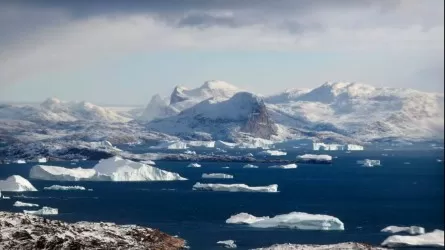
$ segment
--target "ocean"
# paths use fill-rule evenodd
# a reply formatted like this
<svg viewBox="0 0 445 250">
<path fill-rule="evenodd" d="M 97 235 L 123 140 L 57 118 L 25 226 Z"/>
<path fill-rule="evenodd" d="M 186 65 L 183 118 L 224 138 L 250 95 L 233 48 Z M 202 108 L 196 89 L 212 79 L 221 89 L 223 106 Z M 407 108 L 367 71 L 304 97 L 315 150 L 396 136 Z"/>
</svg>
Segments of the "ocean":
<svg viewBox="0 0 445 250">
<path fill-rule="evenodd" d="M 243 163 L 200 162 L 202 168 L 186 168 L 188 162 L 157 162 L 157 167 L 179 173 L 189 181 L 129 183 L 91 182 L 57 182 L 29 180 L 40 192 L 14 193 L 5 193 L 12 200 L 0 200 L 0 210 L 19 212 L 24 209 L 11 206 L 17 200 L 34 203 L 59 209 L 59 215 L 50 217 L 68 222 L 85 221 L 104 221 L 122 224 L 135 224 L 156 228 L 185 239 L 192 249 L 201 250 L 223 249 L 215 242 L 230 239 L 235 240 L 239 250 L 267 246 L 278 243 L 323 244 L 353 241 L 378 245 L 389 235 L 379 231 L 388 225 L 408 226 L 415 225 L 425 227 L 427 231 L 444 228 L 444 164 L 436 159 L 443 159 L 443 151 L 364 151 L 362 152 L 328 152 L 335 157 L 332 165 L 298 164 L 298 169 L 269 169 L 270 164 L 257 164 L 259 169 L 242 169 Z M 294 211 L 332 215 L 344 222 L 346 231 L 306 231 L 286 229 L 257 229 L 242 225 L 229 225 L 224 222 L 232 215 L 244 212 L 257 216 L 271 216 L 288 213 Z M 209 183 L 243 183 L 252 186 L 278 184 L 280 193 L 239 193 L 192 191 L 192 187 L 196 182 Z M 28 179 L 29 169 L 35 164 L 9 164 L 0 166 L 0 179 L 4 179 L 13 174 L 19 174 Z M 42 188 L 53 184 L 68 185 L 80 185 L 94 191 L 47 191 Z M 70 162 L 50 162 L 45 164 L 69 167 L 93 167 L 96 162 L 90 161 L 82 161 L 73 166 Z M 381 160 L 382 166 L 371 168 L 362 167 L 355 162 L 366 158 Z M 226 173 L 234 175 L 234 179 L 201 179 L 202 173 Z M 300 152 L 294 151 L 283 158 L 292 159 Z"/>
</svg>

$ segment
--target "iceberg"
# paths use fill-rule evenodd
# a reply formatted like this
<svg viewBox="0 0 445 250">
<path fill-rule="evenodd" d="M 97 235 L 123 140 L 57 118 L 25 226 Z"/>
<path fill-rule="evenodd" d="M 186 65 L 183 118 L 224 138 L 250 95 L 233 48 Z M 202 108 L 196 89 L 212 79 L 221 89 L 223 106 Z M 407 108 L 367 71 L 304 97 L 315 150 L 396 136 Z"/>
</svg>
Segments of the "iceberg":
<svg viewBox="0 0 445 250">
<path fill-rule="evenodd" d="M 359 145 L 351 144 L 347 144 L 346 146 L 346 150 L 351 151 L 363 151 L 364 149 L 364 147 Z"/>
<path fill-rule="evenodd" d="M 258 166 L 250 164 L 247 164 L 242 167 L 244 168 L 258 168 Z"/>
<path fill-rule="evenodd" d="M 444 230 L 437 230 L 437 229 L 431 232 L 419 235 L 413 236 L 408 236 L 394 235 L 387 238 L 381 245 L 387 247 L 439 247 L 444 248 Z"/>
<path fill-rule="evenodd" d="M 293 169 L 297 168 L 297 165 L 295 164 L 287 164 L 285 165 L 279 165 L 269 166 L 269 168 L 282 169 Z"/>
<path fill-rule="evenodd" d="M 26 164 L 26 161 L 22 159 L 18 159 L 20 160 L 17 160 L 13 163 L 20 164 Z"/>
<path fill-rule="evenodd" d="M 39 215 L 56 215 L 58 214 L 58 210 L 57 208 L 53 208 L 45 206 L 38 210 L 26 210 L 22 211 L 26 214 Z"/>
<path fill-rule="evenodd" d="M 236 245 L 234 240 L 227 240 L 223 241 L 219 241 L 216 243 L 223 246 L 223 247 L 232 249 L 237 248 L 237 245 Z"/>
<path fill-rule="evenodd" d="M 185 153 L 184 154 L 192 155 L 196 155 L 197 153 L 194 151 L 187 150 L 183 152 Z"/>
<path fill-rule="evenodd" d="M 143 160 L 145 161 L 141 161 L 139 162 L 145 164 L 150 165 L 155 165 L 157 164 L 153 161 L 149 160 Z"/>
<path fill-rule="evenodd" d="M 359 145 L 351 144 L 342 145 L 340 144 L 334 144 L 316 143 L 311 144 L 313 145 L 312 149 L 315 151 L 320 151 L 318 150 L 327 151 L 363 151 L 364 149 L 364 147 Z"/>
<path fill-rule="evenodd" d="M 269 217 L 256 217 L 247 213 L 242 213 L 231 216 L 230 218 L 226 220 L 226 224 L 246 224 L 252 227 L 261 228 L 286 228 L 304 230 L 344 230 L 344 225 L 342 221 L 335 217 L 327 215 L 314 214 L 310 214 L 301 212 L 292 212 L 288 214 L 277 215 L 271 218 Z"/>
<path fill-rule="evenodd" d="M 204 173 L 203 175 L 202 173 L 202 178 L 217 179 L 233 179 L 233 175 L 226 174 L 222 173 L 212 173 L 208 174 Z"/>
<path fill-rule="evenodd" d="M 287 152 L 280 151 L 276 150 L 267 150 L 265 151 L 259 152 L 258 155 L 263 156 L 283 156 L 287 155 Z"/>
<path fill-rule="evenodd" d="M 364 159 L 366 160 L 361 160 L 357 161 L 357 164 L 360 164 L 365 167 L 368 167 L 381 166 L 380 160 L 376 160 Z"/>
<path fill-rule="evenodd" d="M 200 164 L 196 163 L 191 163 L 186 167 L 199 168 L 202 166 Z"/>
<path fill-rule="evenodd" d="M 4 199 L 11 199 L 11 198 L 3 195 L 1 198 Z"/>
<path fill-rule="evenodd" d="M 44 190 L 58 190 L 62 191 L 75 190 L 82 190 L 82 191 L 86 190 L 86 188 L 81 186 L 65 186 L 57 185 L 53 185 L 49 187 L 44 187 Z"/>
<path fill-rule="evenodd" d="M 26 179 L 18 175 L 13 175 L 4 180 L 0 180 L 0 190 L 3 191 L 18 192 L 33 191 L 37 191 L 37 189 Z"/>
<path fill-rule="evenodd" d="M 40 163 L 46 163 L 47 162 L 47 158 L 43 157 L 41 157 L 37 159 L 37 162 Z"/>
<path fill-rule="evenodd" d="M 297 156 L 297 161 L 304 162 L 323 163 L 330 163 L 332 160 L 332 156 L 328 155 L 321 155 L 307 154 L 303 154 L 305 155 L 301 155 Z"/>
<path fill-rule="evenodd" d="M 278 186 L 277 184 L 273 184 L 268 186 L 260 186 L 252 187 L 245 184 L 207 184 L 197 182 L 193 187 L 193 190 L 217 191 L 234 192 L 261 192 L 274 193 L 278 192 Z"/>
<path fill-rule="evenodd" d="M 389 226 L 381 230 L 381 232 L 391 233 L 395 234 L 394 233 L 406 232 L 413 235 L 418 234 L 425 234 L 425 230 L 423 227 L 415 226 L 405 227 L 393 226 Z"/>
<path fill-rule="evenodd" d="M 150 147 L 150 148 L 155 149 L 164 149 L 179 150 L 188 149 L 188 146 L 186 142 L 178 141 L 166 141 L 168 142 L 163 142 L 155 146 Z"/>
<path fill-rule="evenodd" d="M 221 168 L 225 169 L 229 169 L 231 167 L 226 166 Z"/>
<path fill-rule="evenodd" d="M 92 169 L 75 168 L 71 169 L 62 167 L 52 166 L 37 165 L 31 168 L 30 173 L 30 177 L 36 179 L 45 180 L 68 181 L 115 181 L 119 182 L 132 181 L 164 181 L 187 180 L 178 174 L 159 169 L 142 163 L 123 159 L 117 156 L 99 161 Z"/>
<path fill-rule="evenodd" d="M 28 203 L 23 202 L 19 201 L 17 201 L 12 205 L 15 207 L 39 207 L 39 205 L 38 204 Z"/>
</svg>

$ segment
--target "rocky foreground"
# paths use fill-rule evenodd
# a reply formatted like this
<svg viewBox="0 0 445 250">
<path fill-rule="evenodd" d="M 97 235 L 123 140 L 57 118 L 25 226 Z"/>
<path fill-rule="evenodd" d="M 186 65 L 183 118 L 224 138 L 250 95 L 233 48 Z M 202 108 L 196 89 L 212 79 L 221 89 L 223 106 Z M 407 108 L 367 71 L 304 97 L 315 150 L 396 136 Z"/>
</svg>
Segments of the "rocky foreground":
<svg viewBox="0 0 445 250">
<path fill-rule="evenodd" d="M 349 242 L 344 243 L 335 244 L 327 245 L 309 245 L 287 244 L 279 244 L 264 248 L 254 249 L 257 250 L 390 250 L 386 248 L 376 247 L 369 245 L 361 243 Z"/>
<path fill-rule="evenodd" d="M 169 250 L 183 249 L 185 246 L 185 240 L 173 237 L 158 230 L 132 225 L 117 225 L 113 223 L 102 223 L 80 222 L 72 224 L 31 215 L 18 213 L 0 212 L 0 249 L 22 250 L 31 249 L 53 249 L 68 250 L 93 249 L 97 250 L 106 249 L 123 249 L 140 250 L 144 249 Z"/>
</svg>

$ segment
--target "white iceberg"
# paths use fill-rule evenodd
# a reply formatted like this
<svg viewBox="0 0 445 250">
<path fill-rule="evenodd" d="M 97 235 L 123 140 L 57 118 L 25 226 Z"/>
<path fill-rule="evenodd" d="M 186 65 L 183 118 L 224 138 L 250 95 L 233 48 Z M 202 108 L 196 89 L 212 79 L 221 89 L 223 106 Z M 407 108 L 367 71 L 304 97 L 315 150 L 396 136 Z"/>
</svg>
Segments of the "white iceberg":
<svg viewBox="0 0 445 250">
<path fill-rule="evenodd" d="M 218 241 L 217 244 L 221 245 L 226 248 L 232 249 L 237 248 L 237 245 L 236 245 L 234 240 L 226 240 L 222 241 Z"/>
<path fill-rule="evenodd" d="M 440 247 L 444 247 L 444 230 L 433 230 L 435 231 L 423 234 L 414 236 L 408 236 L 394 235 L 387 238 L 381 245 L 387 247 Z"/>
<path fill-rule="evenodd" d="M 20 164 L 26 164 L 26 161 L 22 159 L 18 159 L 20 160 L 17 160 L 13 163 Z"/>
<path fill-rule="evenodd" d="M 188 146 L 186 142 L 180 141 L 165 141 L 167 142 L 162 142 L 159 144 L 155 146 L 150 147 L 150 148 L 157 149 L 169 149 L 173 150 L 188 149 Z"/>
<path fill-rule="evenodd" d="M 406 232 L 413 235 L 420 234 L 425 234 L 425 230 L 423 227 L 415 226 L 405 227 L 393 226 L 389 226 L 381 230 L 381 232 L 391 233 L 395 234 L 394 233 Z"/>
<path fill-rule="evenodd" d="M 279 165 L 269 166 L 269 168 L 282 169 L 295 169 L 297 168 L 297 164 L 288 164 L 284 165 Z"/>
<path fill-rule="evenodd" d="M 194 151 L 187 150 L 183 152 L 185 153 L 184 154 L 192 155 L 196 155 L 197 153 Z"/>
<path fill-rule="evenodd" d="M 38 210 L 26 210 L 22 211 L 26 214 L 41 215 L 56 215 L 58 214 L 58 210 L 57 208 L 53 208 L 45 206 Z"/>
<path fill-rule="evenodd" d="M 301 161 L 332 161 L 332 156 L 328 155 L 321 155 L 307 154 L 303 154 L 305 155 L 301 155 L 297 156 L 297 159 Z"/>
<path fill-rule="evenodd" d="M 242 167 L 244 168 L 260 168 L 258 166 L 250 164 L 247 164 Z"/>
<path fill-rule="evenodd" d="M 119 181 L 164 181 L 187 180 L 176 173 L 170 172 L 138 162 L 123 159 L 117 156 L 107 159 L 102 160 L 91 169 L 76 168 L 72 169 L 62 167 L 38 165 L 31 168 L 30 175 L 31 178 L 45 180 L 70 181 Z"/>
<path fill-rule="evenodd" d="M 40 163 L 46 163 L 47 162 L 47 158 L 43 157 L 41 157 L 37 159 L 37 162 Z"/>
<path fill-rule="evenodd" d="M 202 173 L 202 178 L 215 179 L 233 179 L 233 175 L 226 174 L 222 173 L 209 173 L 211 174 L 204 173 L 203 175 Z"/>
<path fill-rule="evenodd" d="M 280 151 L 276 150 L 267 150 L 265 151 L 259 152 L 258 155 L 263 156 L 283 156 L 287 155 L 287 152 Z"/>
<path fill-rule="evenodd" d="M 145 161 L 141 161 L 139 162 L 145 164 L 150 165 L 155 165 L 157 164 L 153 161 L 149 160 L 143 160 Z"/>
<path fill-rule="evenodd" d="M 196 163 L 191 163 L 186 167 L 199 168 L 202 166 L 200 164 Z"/>
<path fill-rule="evenodd" d="M 57 185 L 53 185 L 49 187 L 44 187 L 44 190 L 56 190 L 60 191 L 77 190 L 82 190 L 82 191 L 86 190 L 86 188 L 81 186 L 65 186 Z"/>
<path fill-rule="evenodd" d="M 273 193 L 278 192 L 278 185 L 274 184 L 266 186 L 260 186 L 252 187 L 245 184 L 206 184 L 197 182 L 193 187 L 193 190 L 219 191 L 232 192 L 264 192 Z"/>
<path fill-rule="evenodd" d="M 28 203 L 23 202 L 19 201 L 17 201 L 12 205 L 15 207 L 39 207 L 39 205 L 38 204 Z"/>
<path fill-rule="evenodd" d="M 3 199 L 12 199 L 10 197 L 2 195 L 4 196 L 0 197 Z"/>
<path fill-rule="evenodd" d="M 292 212 L 288 214 L 277 215 L 271 218 L 269 217 L 256 217 L 247 213 L 242 213 L 232 216 L 226 220 L 226 223 L 231 224 L 246 224 L 252 227 L 261 228 L 287 228 L 305 230 L 344 230 L 344 225 L 342 221 L 335 217 L 327 215 L 314 214 L 310 214 L 301 212 Z"/>
<path fill-rule="evenodd" d="M 228 166 L 226 166 L 221 168 L 225 169 L 229 169 L 231 167 Z"/>
<path fill-rule="evenodd" d="M 364 159 L 366 160 L 361 160 L 357 161 L 357 164 L 360 164 L 365 167 L 368 167 L 381 166 L 380 160 L 376 160 Z"/>
<path fill-rule="evenodd" d="M 26 179 L 18 175 L 13 175 L 4 180 L 0 180 L 0 190 L 3 191 L 19 192 L 32 191 L 37 191 L 37 189 Z"/>
<path fill-rule="evenodd" d="M 318 150 L 327 151 L 360 151 L 364 150 L 364 147 L 359 145 L 351 144 L 342 145 L 340 144 L 333 144 L 317 143 L 313 143 L 313 145 L 312 149 L 315 151 L 320 151 Z"/>
</svg>

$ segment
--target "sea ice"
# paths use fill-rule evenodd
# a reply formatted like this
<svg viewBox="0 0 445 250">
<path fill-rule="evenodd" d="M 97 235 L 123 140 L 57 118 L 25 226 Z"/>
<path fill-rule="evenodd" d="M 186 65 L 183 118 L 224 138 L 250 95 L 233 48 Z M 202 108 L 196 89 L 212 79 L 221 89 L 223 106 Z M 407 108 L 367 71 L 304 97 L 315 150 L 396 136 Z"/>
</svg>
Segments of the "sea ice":
<svg viewBox="0 0 445 250">
<path fill-rule="evenodd" d="M 337 218 L 329 215 L 311 214 L 300 212 L 292 212 L 288 214 L 277 215 L 271 218 L 269 217 L 256 217 L 247 213 L 242 213 L 232 216 L 226 220 L 226 223 L 231 224 L 246 224 L 252 227 L 263 228 L 287 228 L 305 230 L 344 230 L 344 224 Z"/>
<path fill-rule="evenodd" d="M 200 164 L 196 163 L 191 163 L 186 167 L 199 168 L 202 166 Z"/>
<path fill-rule="evenodd" d="M 415 226 L 405 227 L 393 226 L 389 226 L 381 230 L 381 232 L 392 233 L 406 232 L 413 235 L 420 234 L 425 234 L 425 230 L 423 227 Z"/>
<path fill-rule="evenodd" d="M 202 173 L 202 178 L 217 179 L 233 179 L 233 175 L 226 174 L 222 173 L 209 173 L 211 174 L 204 173 L 203 175 Z"/>
<path fill-rule="evenodd" d="M 12 205 L 15 207 L 39 207 L 39 205 L 38 204 L 28 203 L 23 202 L 19 201 L 17 201 Z"/>
<path fill-rule="evenodd" d="M 37 189 L 26 179 L 18 175 L 13 175 L 4 180 L 0 180 L 0 190 L 3 191 L 19 192 L 30 191 L 37 191 Z"/>
<path fill-rule="evenodd" d="M 237 245 L 236 245 L 234 240 L 225 240 L 223 241 L 218 241 L 217 244 L 222 245 L 223 245 L 223 247 L 231 249 L 237 248 Z"/>
<path fill-rule="evenodd" d="M 293 169 L 297 168 L 297 165 L 295 164 L 287 164 L 285 165 L 279 165 L 269 166 L 269 168 L 282 169 Z"/>
<path fill-rule="evenodd" d="M 53 208 L 45 206 L 38 210 L 26 210 L 22 211 L 26 214 L 41 215 L 56 215 L 58 214 L 58 210 L 57 208 Z"/>
<path fill-rule="evenodd" d="M 280 151 L 276 150 L 267 150 L 265 151 L 259 152 L 258 155 L 263 156 L 283 156 L 287 155 L 287 152 Z"/>
<path fill-rule="evenodd" d="M 44 190 L 58 190 L 62 191 L 75 190 L 86 190 L 86 188 L 81 186 L 65 186 L 57 185 L 53 185 L 49 187 L 44 187 Z"/>
<path fill-rule="evenodd" d="M 273 193 L 278 192 L 278 186 L 277 184 L 273 184 L 268 186 L 258 186 L 252 187 L 245 184 L 219 184 L 201 183 L 197 182 L 193 187 L 193 190 L 219 191 L 234 192 L 264 192 Z"/>
<path fill-rule="evenodd" d="M 444 248 L 444 230 L 437 230 L 427 233 L 414 236 L 408 236 L 394 235 L 387 238 L 381 245 L 387 247 L 439 247 Z"/>
<path fill-rule="evenodd" d="M 258 168 L 258 166 L 250 164 L 247 164 L 242 167 L 244 168 Z"/>
</svg>

